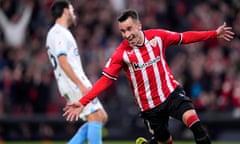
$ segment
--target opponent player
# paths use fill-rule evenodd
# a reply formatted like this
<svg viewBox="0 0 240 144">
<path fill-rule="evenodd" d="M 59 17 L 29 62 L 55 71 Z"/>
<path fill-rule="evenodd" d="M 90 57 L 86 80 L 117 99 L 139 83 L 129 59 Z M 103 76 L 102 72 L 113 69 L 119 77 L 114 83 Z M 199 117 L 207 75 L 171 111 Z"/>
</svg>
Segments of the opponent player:
<svg viewBox="0 0 240 144">
<path fill-rule="evenodd" d="M 64 115 L 68 121 L 72 121 L 79 118 L 77 117 L 87 103 L 96 97 L 103 91 L 111 85 L 113 80 L 116 80 L 121 69 L 125 71 L 127 77 L 130 83 L 131 88 L 137 104 L 141 112 L 141 116 L 144 120 L 147 127 L 152 134 L 152 139 L 147 142 L 145 139 L 141 138 L 136 141 L 137 144 L 149 143 L 150 144 L 173 144 L 171 135 L 168 129 L 169 116 L 177 119 L 183 122 L 186 126 L 192 130 L 197 144 L 210 144 L 211 142 L 207 133 L 204 129 L 201 123 L 193 105 L 189 97 L 185 95 L 185 93 L 182 87 L 175 79 L 165 59 L 165 51 L 168 46 L 173 45 L 186 44 L 216 38 L 222 38 L 228 41 L 232 40 L 234 34 L 231 30 L 231 27 L 227 27 L 225 23 L 215 30 L 209 31 L 191 31 L 180 33 L 159 29 L 142 30 L 142 26 L 139 19 L 138 13 L 134 10 L 127 10 L 122 13 L 118 19 L 118 24 L 121 34 L 124 39 L 120 45 L 113 54 L 103 69 L 103 76 L 99 79 L 88 93 L 77 102 L 66 105 Z"/>
<path fill-rule="evenodd" d="M 55 78 L 56 78 L 59 90 L 62 96 L 66 98 L 68 102 L 73 102 L 78 100 L 82 96 L 91 88 L 91 84 L 84 72 L 82 66 L 80 57 L 75 39 L 71 33 L 68 28 L 71 26 L 76 24 L 76 17 L 74 13 L 74 9 L 70 2 L 66 0 L 57 1 L 52 5 L 51 12 L 54 19 L 55 23 L 49 31 L 47 35 L 46 45 L 49 58 L 53 66 L 54 70 Z M 107 115 L 101 104 L 98 99 L 93 99 L 89 104 L 88 103 L 79 117 L 88 122 L 83 124 L 75 135 L 69 142 L 69 144 L 83 144 L 86 140 L 90 144 L 102 144 L 102 128 L 103 124 L 107 121 Z"/>
</svg>

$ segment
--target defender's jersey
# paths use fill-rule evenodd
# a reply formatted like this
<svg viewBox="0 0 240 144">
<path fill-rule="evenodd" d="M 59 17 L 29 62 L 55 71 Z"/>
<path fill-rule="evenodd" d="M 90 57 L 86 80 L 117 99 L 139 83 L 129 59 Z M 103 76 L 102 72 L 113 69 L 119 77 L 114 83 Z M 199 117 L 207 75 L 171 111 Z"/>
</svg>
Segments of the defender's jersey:
<svg viewBox="0 0 240 144">
<path fill-rule="evenodd" d="M 128 79 L 130 83 L 131 88 L 136 101 L 141 111 L 149 110 L 164 102 L 170 94 L 179 84 L 174 78 L 172 73 L 169 68 L 165 59 L 165 50 L 167 46 L 177 44 L 181 41 L 181 34 L 162 30 L 148 30 L 144 32 L 145 39 L 143 45 L 138 47 L 134 46 L 130 46 L 126 40 L 123 41 L 109 60 L 105 66 L 103 70 L 103 74 L 109 78 L 116 79 L 118 76 L 120 69 L 123 68 L 126 73 Z"/>
<path fill-rule="evenodd" d="M 69 30 L 62 26 L 58 24 L 55 24 L 50 30 L 47 35 L 46 45 L 49 57 L 54 69 L 54 72 L 61 95 L 63 96 L 67 93 L 70 93 L 66 91 L 67 89 L 74 88 L 78 89 L 77 85 L 72 82 L 67 76 L 59 65 L 58 56 L 63 55 L 67 55 L 67 59 L 73 70 L 78 77 L 85 86 L 89 88 L 91 87 L 91 83 L 90 82 L 83 71 L 81 61 L 76 42 L 73 36 Z"/>
</svg>

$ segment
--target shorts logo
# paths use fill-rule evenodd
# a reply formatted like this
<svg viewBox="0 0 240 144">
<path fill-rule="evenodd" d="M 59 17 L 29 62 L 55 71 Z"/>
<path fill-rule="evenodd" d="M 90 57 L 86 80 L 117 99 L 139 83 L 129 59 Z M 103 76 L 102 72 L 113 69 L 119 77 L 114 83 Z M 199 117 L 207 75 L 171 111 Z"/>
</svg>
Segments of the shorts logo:
<svg viewBox="0 0 240 144">
<path fill-rule="evenodd" d="M 179 96 L 184 97 L 184 95 L 180 93 Z"/>
<path fill-rule="evenodd" d="M 77 56 L 79 55 L 78 48 L 75 48 L 74 51 L 74 55 Z"/>
</svg>

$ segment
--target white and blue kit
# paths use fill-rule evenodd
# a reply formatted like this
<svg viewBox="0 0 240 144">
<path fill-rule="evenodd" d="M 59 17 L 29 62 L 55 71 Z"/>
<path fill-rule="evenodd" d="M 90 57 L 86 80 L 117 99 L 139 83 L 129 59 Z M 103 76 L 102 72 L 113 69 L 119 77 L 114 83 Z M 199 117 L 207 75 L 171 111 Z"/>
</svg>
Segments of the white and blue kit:
<svg viewBox="0 0 240 144">
<path fill-rule="evenodd" d="M 62 55 L 66 55 L 68 61 L 72 68 L 74 72 L 80 80 L 87 88 L 91 88 L 92 86 L 91 82 L 89 80 L 86 76 L 85 72 L 83 70 L 80 56 L 78 50 L 77 44 L 71 32 L 66 28 L 58 24 L 55 24 L 49 31 L 47 35 L 46 43 L 47 51 L 50 60 L 54 69 L 54 73 L 60 93 L 63 96 L 70 102 L 78 101 L 83 95 L 76 84 L 68 77 L 60 66 L 58 60 L 58 56 Z M 99 109 L 102 108 L 102 105 L 98 99 L 94 99 L 92 102 L 85 106 L 84 110 L 83 111 L 80 115 L 81 119 L 85 120 L 86 116 L 91 113 L 94 112 Z"/>
</svg>

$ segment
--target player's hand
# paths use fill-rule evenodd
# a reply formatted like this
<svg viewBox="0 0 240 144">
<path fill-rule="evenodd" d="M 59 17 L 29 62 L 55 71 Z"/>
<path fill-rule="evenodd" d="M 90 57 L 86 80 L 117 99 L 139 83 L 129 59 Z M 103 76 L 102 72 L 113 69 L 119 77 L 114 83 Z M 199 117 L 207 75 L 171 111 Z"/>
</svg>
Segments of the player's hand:
<svg viewBox="0 0 240 144">
<path fill-rule="evenodd" d="M 82 111 L 84 107 L 81 103 L 77 102 L 72 102 L 74 103 L 66 103 L 68 104 L 64 107 L 63 111 L 64 109 L 64 113 L 63 116 L 67 118 L 65 119 L 68 121 L 75 121 L 73 120 L 77 121 L 79 119 L 79 115 Z"/>
<path fill-rule="evenodd" d="M 217 36 L 218 38 L 222 38 L 226 40 L 227 41 L 231 41 L 234 37 L 235 33 L 231 31 L 232 29 L 232 27 L 228 27 L 226 26 L 226 22 L 224 22 L 224 24 L 219 27 L 216 31 L 217 32 Z"/>
</svg>

